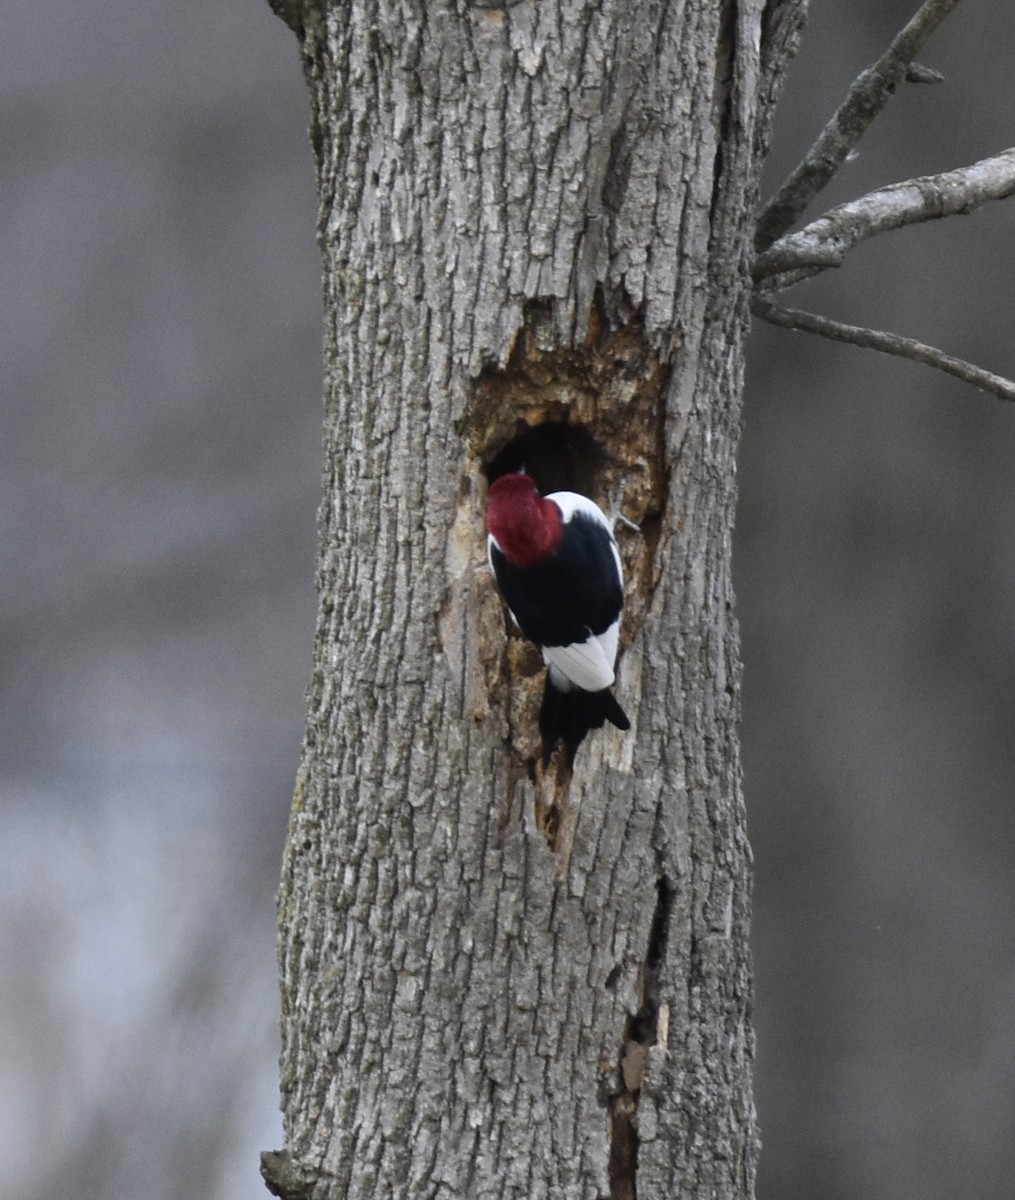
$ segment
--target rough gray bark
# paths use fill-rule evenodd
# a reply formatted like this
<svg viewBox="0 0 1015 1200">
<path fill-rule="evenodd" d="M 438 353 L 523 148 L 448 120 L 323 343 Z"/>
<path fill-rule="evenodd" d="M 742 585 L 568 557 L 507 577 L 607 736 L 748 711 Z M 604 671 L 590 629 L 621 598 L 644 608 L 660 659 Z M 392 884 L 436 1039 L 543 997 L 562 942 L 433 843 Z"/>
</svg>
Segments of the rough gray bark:
<svg viewBox="0 0 1015 1200">
<path fill-rule="evenodd" d="M 574 0 L 495 7 L 423 0 L 349 0 L 329 7 L 281 6 L 301 37 L 312 98 L 325 280 L 326 364 L 325 481 L 320 517 L 320 608 L 305 748 L 294 801 L 280 898 L 285 1150 L 263 1156 L 268 1186 L 285 1197 L 750 1197 L 756 1146 L 751 1087 L 749 865 L 737 743 L 739 665 L 729 564 L 756 179 L 773 92 L 793 43 L 803 4 Z M 543 486 L 575 485 L 604 501 L 616 488 L 642 535 L 620 532 L 630 586 L 616 692 L 635 723 L 631 733 L 599 732 L 580 749 L 573 777 L 536 767 L 537 658 L 509 632 L 484 563 L 484 468 L 523 453 Z"/>
</svg>

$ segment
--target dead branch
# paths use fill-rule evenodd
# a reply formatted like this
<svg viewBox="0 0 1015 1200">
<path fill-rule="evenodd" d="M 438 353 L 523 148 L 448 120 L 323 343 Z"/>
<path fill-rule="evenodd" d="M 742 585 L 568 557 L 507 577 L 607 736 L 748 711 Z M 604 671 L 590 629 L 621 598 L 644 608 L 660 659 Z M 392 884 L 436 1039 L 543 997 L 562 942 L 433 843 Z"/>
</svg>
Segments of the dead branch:
<svg viewBox="0 0 1015 1200">
<path fill-rule="evenodd" d="M 918 341 L 890 333 L 849 325 L 818 315 L 780 306 L 764 296 L 756 295 L 752 301 L 752 312 L 763 320 L 786 328 L 810 332 L 838 341 L 903 357 L 935 367 L 1001 399 L 1015 401 L 1015 383 Z"/>
<path fill-rule="evenodd" d="M 755 247 L 762 252 L 791 227 L 814 197 L 823 189 L 906 76 L 912 62 L 930 36 L 961 0 L 925 0 L 915 15 L 899 33 L 879 60 L 857 77 L 842 103 L 804 158 L 765 206 L 759 218 Z"/>
<path fill-rule="evenodd" d="M 960 169 L 892 184 L 832 209 L 797 233 L 781 237 L 756 260 L 755 279 L 760 280 L 787 272 L 802 272 L 793 278 L 779 281 L 780 288 L 811 274 L 841 265 L 850 250 L 869 237 L 910 224 L 969 212 L 987 202 L 1015 195 L 1015 147 Z"/>
</svg>

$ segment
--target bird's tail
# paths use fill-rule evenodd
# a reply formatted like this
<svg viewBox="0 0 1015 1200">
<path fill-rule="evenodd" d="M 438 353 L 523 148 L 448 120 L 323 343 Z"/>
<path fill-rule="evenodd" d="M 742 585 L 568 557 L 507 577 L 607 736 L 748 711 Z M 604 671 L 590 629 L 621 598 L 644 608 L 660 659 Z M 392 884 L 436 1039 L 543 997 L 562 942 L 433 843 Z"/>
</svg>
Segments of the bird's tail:
<svg viewBox="0 0 1015 1200">
<path fill-rule="evenodd" d="M 610 689 L 592 692 L 579 689 L 563 690 L 554 685 L 548 670 L 539 718 L 539 725 L 543 747 L 543 766 L 547 765 L 558 742 L 564 741 L 569 767 L 573 766 L 574 757 L 581 742 L 590 730 L 602 727 L 607 720 L 625 732 L 630 728 L 630 721 Z"/>
</svg>

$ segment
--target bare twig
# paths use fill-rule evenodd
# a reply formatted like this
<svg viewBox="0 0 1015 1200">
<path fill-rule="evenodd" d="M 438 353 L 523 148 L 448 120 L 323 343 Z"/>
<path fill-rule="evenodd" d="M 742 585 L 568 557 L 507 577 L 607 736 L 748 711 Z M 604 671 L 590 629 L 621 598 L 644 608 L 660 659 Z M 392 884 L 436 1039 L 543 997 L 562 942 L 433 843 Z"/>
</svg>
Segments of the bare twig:
<svg viewBox="0 0 1015 1200">
<path fill-rule="evenodd" d="M 989 201 L 1015 195 L 1015 148 L 1010 148 L 995 156 L 956 170 L 896 183 L 834 208 L 798 232 L 782 237 L 756 260 L 755 279 L 759 280 L 787 272 L 813 273 L 840 265 L 854 246 L 872 236 L 910 224 L 968 212 Z M 782 287 L 804 276 L 796 275 L 793 279 L 779 281 Z"/>
<path fill-rule="evenodd" d="M 944 81 L 945 76 L 936 70 L 914 62 L 908 67 L 905 77 L 906 82 L 924 84 L 937 84 Z"/>
<path fill-rule="evenodd" d="M 1015 382 L 989 372 L 918 341 L 893 334 L 845 324 L 828 318 L 778 305 L 765 297 L 756 295 L 752 301 L 752 311 L 762 319 L 782 327 L 814 333 L 834 340 L 907 358 L 935 367 L 1001 399 L 1015 401 Z"/>
<path fill-rule="evenodd" d="M 910 65 L 929 37 L 961 0 L 925 0 L 918 11 L 895 38 L 884 55 L 854 81 L 845 99 L 801 162 L 762 210 L 758 223 L 755 248 L 763 251 L 791 227 L 814 197 L 824 188 L 907 74 Z"/>
</svg>

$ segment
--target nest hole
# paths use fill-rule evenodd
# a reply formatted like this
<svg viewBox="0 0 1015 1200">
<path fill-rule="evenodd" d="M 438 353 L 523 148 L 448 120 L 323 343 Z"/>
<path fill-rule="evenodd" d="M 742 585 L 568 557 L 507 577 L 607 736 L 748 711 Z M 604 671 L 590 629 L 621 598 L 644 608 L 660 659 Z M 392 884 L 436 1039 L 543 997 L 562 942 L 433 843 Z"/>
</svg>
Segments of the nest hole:
<svg viewBox="0 0 1015 1200">
<path fill-rule="evenodd" d="M 482 467 L 488 483 L 492 483 L 502 475 L 522 471 L 531 476 L 541 494 L 565 490 L 596 498 L 600 495 L 607 456 L 593 435 L 583 426 L 555 422 L 534 426 L 526 425 Z"/>
</svg>

